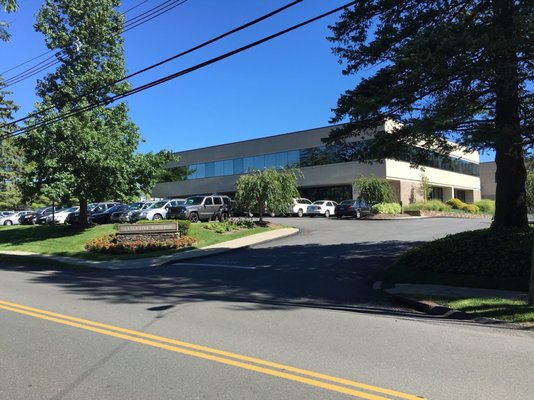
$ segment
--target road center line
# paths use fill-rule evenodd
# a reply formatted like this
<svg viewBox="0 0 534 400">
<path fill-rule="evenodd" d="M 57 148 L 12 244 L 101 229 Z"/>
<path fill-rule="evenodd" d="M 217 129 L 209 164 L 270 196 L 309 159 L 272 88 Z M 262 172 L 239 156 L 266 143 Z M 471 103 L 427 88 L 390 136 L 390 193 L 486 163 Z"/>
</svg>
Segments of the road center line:
<svg viewBox="0 0 534 400">
<path fill-rule="evenodd" d="M 306 384 L 328 390 L 370 400 L 388 400 L 388 398 L 308 378 L 307 376 L 379 393 L 409 400 L 419 400 L 423 398 L 400 392 L 314 372 L 268 361 L 246 356 L 159 336 L 74 317 L 0 300 L 0 308 L 9 311 L 65 325 L 154 347 L 220 363 Z M 288 372 L 296 373 L 304 376 L 294 375 Z"/>
</svg>

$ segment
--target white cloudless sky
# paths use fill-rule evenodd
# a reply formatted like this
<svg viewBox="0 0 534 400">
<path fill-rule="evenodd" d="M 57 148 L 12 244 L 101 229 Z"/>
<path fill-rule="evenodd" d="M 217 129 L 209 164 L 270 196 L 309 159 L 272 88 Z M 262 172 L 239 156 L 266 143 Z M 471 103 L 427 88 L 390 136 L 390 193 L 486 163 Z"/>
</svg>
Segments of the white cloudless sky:
<svg viewBox="0 0 534 400">
<path fill-rule="evenodd" d="M 138 125 L 145 142 L 138 147 L 141 152 L 168 149 L 177 152 L 190 149 L 326 126 L 333 115 L 332 111 L 340 94 L 356 85 L 359 77 L 341 75 L 342 67 L 331 51 L 332 44 L 325 38 L 331 34 L 329 27 L 340 17 L 338 13 L 239 54 L 161 85 L 129 97 L 130 117 Z M 143 25 L 124 33 L 125 57 L 129 74 L 210 39 L 284 5 L 291 1 L 211 0 L 187 0 L 185 3 Z M 266 21 L 184 57 L 133 78 L 130 83 L 135 87 L 202 62 L 306 20 L 348 2 L 338 1 L 305 0 L 301 3 Z M 0 73 L 47 51 L 43 35 L 34 31 L 35 15 L 43 2 L 38 0 L 19 1 L 19 10 L 13 14 L 1 14 L 0 19 L 10 22 L 11 42 L 1 44 Z M 35 94 L 35 83 L 42 74 L 27 79 L 8 88 L 12 93 L 11 98 L 22 107 L 17 116 L 23 116 L 32 111 L 34 102 L 39 101 Z M 162 0 L 123 0 L 121 11 L 140 5 L 126 14 L 127 20 L 162 3 Z M 3 75 L 7 79 L 40 61 L 38 60 Z M 485 155 L 482 160 L 491 160 L 493 155 Z"/>
</svg>

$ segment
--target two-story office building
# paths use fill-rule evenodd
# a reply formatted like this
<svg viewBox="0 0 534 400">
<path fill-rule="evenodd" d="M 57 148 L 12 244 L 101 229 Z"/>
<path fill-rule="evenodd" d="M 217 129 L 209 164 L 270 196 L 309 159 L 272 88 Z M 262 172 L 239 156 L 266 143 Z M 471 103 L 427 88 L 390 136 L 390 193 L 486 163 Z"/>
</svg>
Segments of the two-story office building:
<svg viewBox="0 0 534 400">
<path fill-rule="evenodd" d="M 326 147 L 320 139 L 327 137 L 333 126 L 319 128 L 179 152 L 180 160 L 168 167 L 188 167 L 189 174 L 186 180 L 175 182 L 166 182 L 157 184 L 153 192 L 154 197 L 186 197 L 191 195 L 217 193 L 233 195 L 235 191 L 235 184 L 239 176 L 250 171 L 273 167 L 277 168 L 294 167 L 301 169 L 302 175 L 298 180 L 298 186 L 301 196 L 312 200 L 327 199 L 338 201 L 357 197 L 353 183 L 360 176 L 375 176 L 387 179 L 402 202 L 407 204 L 421 198 L 419 192 L 422 170 L 410 167 L 409 160 L 403 161 L 386 159 L 382 163 L 368 164 L 348 160 L 336 146 Z M 431 197 L 445 201 L 453 197 L 459 198 L 467 202 L 480 200 L 479 153 L 465 153 L 457 150 L 447 157 L 436 155 L 428 165 L 422 166 L 433 188 Z M 387 123 L 382 129 L 388 129 Z"/>
</svg>

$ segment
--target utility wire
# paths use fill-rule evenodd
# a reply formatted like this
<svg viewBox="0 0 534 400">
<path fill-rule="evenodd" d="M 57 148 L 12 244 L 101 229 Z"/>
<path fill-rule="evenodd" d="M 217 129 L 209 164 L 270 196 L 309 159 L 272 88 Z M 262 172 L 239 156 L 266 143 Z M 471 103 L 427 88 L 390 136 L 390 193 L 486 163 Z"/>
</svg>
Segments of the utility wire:
<svg viewBox="0 0 534 400">
<path fill-rule="evenodd" d="M 134 17 L 125 23 L 122 32 L 112 34 L 115 36 L 135 28 L 165 13 L 166 13 L 188 1 L 189 0 L 168 0 L 163 3 L 156 6 Z M 60 50 L 34 66 L 27 69 L 11 77 L 4 80 L 4 88 L 14 85 L 28 78 L 46 70 L 60 62 L 60 57 L 64 50 Z M 149 0 L 145 0 L 122 13 L 124 15 L 131 10 L 132 10 Z M 39 58 L 52 52 L 54 50 L 50 50 L 31 60 Z M 10 69 L 5 73 L 29 62 L 28 61 Z"/>
<path fill-rule="evenodd" d="M 0 73 L 0 75 L 4 75 L 5 73 L 9 72 L 29 63 L 42 57 L 52 52 L 53 52 L 53 50 L 49 50 L 45 52 L 26 61 L 12 67 Z M 124 15 L 138 7 L 147 2 L 149 0 L 144 0 L 137 4 L 124 11 L 122 14 Z M 13 77 L 9 79 L 12 79 L 16 76 Z"/>
<path fill-rule="evenodd" d="M 75 98 L 70 102 L 75 102 L 90 94 L 94 93 L 113 86 L 126 80 L 162 65 L 180 57 L 184 56 L 200 49 L 231 35 L 252 26 L 304 1 L 305 0 L 296 0 L 251 21 L 211 39 L 187 50 L 174 55 L 166 59 L 130 74 L 122 78 L 83 95 Z M 40 114 L 42 114 L 55 108 L 53 105 L 40 111 L 32 113 L 27 116 L 6 124 L 0 126 L 0 128 L 11 126 Z"/>
<path fill-rule="evenodd" d="M 48 119 L 18 130 L 6 135 L 1 136 L 0 140 L 9 137 L 19 136 L 24 133 L 34 130 L 39 127 L 45 126 L 99 107 L 104 105 L 108 105 L 116 101 L 169 81 L 197 70 L 242 52 L 278 37 L 333 14 L 353 5 L 359 1 L 356 0 L 339 7 L 286 29 L 229 52 L 196 65 L 130 90 L 122 94 L 116 95 L 102 101 L 97 102 L 81 108 L 73 110 L 62 115 Z"/>
</svg>

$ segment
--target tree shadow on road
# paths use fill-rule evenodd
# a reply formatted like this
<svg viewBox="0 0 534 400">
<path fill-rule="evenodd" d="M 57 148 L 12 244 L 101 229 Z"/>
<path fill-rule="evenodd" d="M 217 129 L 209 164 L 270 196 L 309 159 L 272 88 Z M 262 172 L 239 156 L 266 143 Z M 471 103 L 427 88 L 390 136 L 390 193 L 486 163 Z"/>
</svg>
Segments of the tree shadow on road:
<svg viewBox="0 0 534 400">
<path fill-rule="evenodd" d="M 315 244 L 279 246 L 268 248 L 252 248 L 207 258 L 203 258 L 166 266 L 141 270 L 121 271 L 48 269 L 44 275 L 40 266 L 5 266 L 1 268 L 23 271 L 33 275 L 29 282 L 59 286 L 67 293 L 82 296 L 84 300 L 123 304 L 145 303 L 148 310 L 170 309 L 183 304 L 211 301 L 226 303 L 228 309 L 240 311 L 276 310 L 289 311 L 305 307 L 309 308 L 382 315 L 399 317 L 436 318 L 405 309 L 392 303 L 388 295 L 373 288 L 374 283 L 380 280 L 385 270 L 399 253 L 418 243 L 412 242 L 389 241 L 385 242 L 366 242 L 350 244 L 324 245 Z"/>
</svg>

